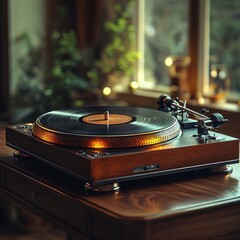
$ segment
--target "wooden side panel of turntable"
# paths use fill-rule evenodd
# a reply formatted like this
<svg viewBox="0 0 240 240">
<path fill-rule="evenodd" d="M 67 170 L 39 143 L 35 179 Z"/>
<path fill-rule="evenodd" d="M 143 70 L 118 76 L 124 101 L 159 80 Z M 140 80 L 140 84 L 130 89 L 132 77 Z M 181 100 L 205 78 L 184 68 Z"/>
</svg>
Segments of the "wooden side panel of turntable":
<svg viewBox="0 0 240 240">
<path fill-rule="evenodd" d="M 49 165 L 82 179 L 88 179 L 91 174 L 91 162 L 89 159 L 85 158 L 80 154 L 76 154 L 76 152 L 72 152 L 71 150 L 64 147 L 51 144 L 42 141 L 32 137 L 31 131 L 23 131 L 23 129 L 14 129 L 10 126 L 11 127 L 6 127 L 6 144 L 11 147 L 30 156 L 33 162 L 37 160 L 49 164 Z"/>
<path fill-rule="evenodd" d="M 161 174 L 165 174 L 169 172 L 189 170 L 204 167 L 209 167 L 214 164 L 236 163 L 238 161 L 239 153 L 239 142 L 236 138 L 236 140 L 213 143 L 173 148 L 164 147 L 157 151 L 147 151 L 139 153 L 128 154 L 124 155 L 124 154 L 109 158 L 95 159 L 92 168 L 92 176 L 94 176 L 95 181 L 114 178 L 128 176 L 136 177 L 142 174 L 149 175 L 157 173 Z M 139 173 L 134 173 L 134 169 L 138 168 L 143 168 L 150 165 L 149 170 Z M 151 169 L 151 165 L 160 167 L 156 169 Z"/>
</svg>

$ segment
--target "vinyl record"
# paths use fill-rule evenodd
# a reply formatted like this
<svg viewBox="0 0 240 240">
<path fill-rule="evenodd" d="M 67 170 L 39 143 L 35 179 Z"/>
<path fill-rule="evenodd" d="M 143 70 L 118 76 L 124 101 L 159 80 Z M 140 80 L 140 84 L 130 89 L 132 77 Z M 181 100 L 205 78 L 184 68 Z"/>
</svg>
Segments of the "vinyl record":
<svg viewBox="0 0 240 240">
<path fill-rule="evenodd" d="M 52 111 L 42 115 L 37 119 L 33 127 L 33 135 L 38 138 L 47 142 L 68 146 L 84 148 L 121 148 L 145 146 L 168 141 L 178 136 L 181 132 L 180 127 L 175 117 L 171 116 L 170 114 L 151 109 L 130 107 L 102 106 L 98 106 L 96 107 L 90 107 L 68 110 L 56 111 Z"/>
</svg>

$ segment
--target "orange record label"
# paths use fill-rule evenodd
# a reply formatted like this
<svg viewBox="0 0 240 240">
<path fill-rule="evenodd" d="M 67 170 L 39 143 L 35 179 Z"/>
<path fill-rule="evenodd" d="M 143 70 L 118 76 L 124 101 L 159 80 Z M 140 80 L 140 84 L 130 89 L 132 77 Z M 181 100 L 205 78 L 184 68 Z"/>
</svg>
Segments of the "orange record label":
<svg viewBox="0 0 240 240">
<path fill-rule="evenodd" d="M 97 114 L 89 115 L 83 118 L 82 121 L 89 124 L 102 125 L 110 125 L 121 124 L 125 124 L 131 122 L 133 118 L 131 116 L 120 114 L 110 114 L 107 112 L 102 114 Z"/>
</svg>

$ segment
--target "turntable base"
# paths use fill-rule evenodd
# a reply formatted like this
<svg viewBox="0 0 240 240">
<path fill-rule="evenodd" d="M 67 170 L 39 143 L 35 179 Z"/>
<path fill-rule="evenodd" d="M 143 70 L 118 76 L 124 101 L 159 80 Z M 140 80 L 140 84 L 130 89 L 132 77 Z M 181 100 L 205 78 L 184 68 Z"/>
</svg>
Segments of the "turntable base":
<svg viewBox="0 0 240 240">
<path fill-rule="evenodd" d="M 212 114 L 208 117 L 188 109 L 168 96 L 162 95 L 159 100 L 160 110 L 130 107 L 102 106 L 90 107 L 68 110 L 51 111 L 42 115 L 32 124 L 21 124 L 6 127 L 6 144 L 21 153 L 17 158 L 19 160 L 26 155 L 34 161 L 40 161 L 47 165 L 58 169 L 77 178 L 93 189 L 104 189 L 103 185 L 108 185 L 115 189 L 119 189 L 115 185 L 121 182 L 158 176 L 180 172 L 220 167 L 239 162 L 239 139 L 213 131 L 228 121 L 219 113 Z M 196 121 L 187 117 L 186 111 L 194 113 L 200 118 Z"/>
<path fill-rule="evenodd" d="M 191 136 L 195 134 L 195 129 L 187 129 L 182 133 L 181 137 L 167 144 L 162 145 L 160 144 L 145 147 L 120 149 L 79 149 L 67 148 L 60 146 L 46 143 L 36 138 L 32 137 L 31 129 L 23 125 L 19 126 L 10 126 L 6 127 L 7 145 L 30 156 L 34 156 L 34 161 L 41 161 L 48 165 L 54 166 L 64 172 L 74 176 L 79 179 L 94 185 L 98 185 L 107 184 L 163 175 L 167 174 L 213 167 L 236 163 L 238 162 L 239 148 L 239 143 L 238 139 L 218 133 L 214 134 L 220 140 L 210 141 L 206 143 L 202 143 L 196 138 Z"/>
</svg>

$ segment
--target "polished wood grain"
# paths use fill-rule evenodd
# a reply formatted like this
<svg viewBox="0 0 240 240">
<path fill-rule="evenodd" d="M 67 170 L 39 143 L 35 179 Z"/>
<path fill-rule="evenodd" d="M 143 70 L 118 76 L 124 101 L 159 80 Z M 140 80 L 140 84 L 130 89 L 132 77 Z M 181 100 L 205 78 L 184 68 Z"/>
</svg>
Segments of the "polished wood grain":
<svg viewBox="0 0 240 240">
<path fill-rule="evenodd" d="M 5 134 L 5 129 L 6 123 L 0 122 L 0 157 L 5 157 L 11 155 L 13 152 L 14 151 L 10 148 L 6 147 Z"/>
<path fill-rule="evenodd" d="M 94 193 L 85 191 L 80 181 L 57 170 L 31 159 L 15 160 L 11 157 L 12 150 L 4 145 L 4 131 L 0 131 L 0 144 L 1 194 L 42 217 L 79 239 L 118 240 L 138 239 L 143 240 L 176 239 L 240 239 L 240 230 L 239 226 L 240 220 L 240 164 L 234 164 L 232 174 L 215 174 L 203 171 L 197 171 L 153 178 L 144 180 L 126 182 L 121 184 L 121 191 L 113 193 Z"/>
<path fill-rule="evenodd" d="M 31 131 L 21 127 L 11 126 L 6 128 L 6 138 L 8 145 L 32 156 L 36 156 L 46 163 L 57 166 L 79 177 L 83 178 L 90 183 L 95 184 L 114 182 L 119 182 L 128 179 L 144 178 L 155 175 L 164 175 L 173 172 L 178 172 L 202 168 L 208 168 L 212 165 L 222 165 L 237 162 L 239 151 L 239 139 L 216 133 L 217 141 L 202 142 L 197 138 L 191 136 L 196 134 L 196 129 L 184 129 L 180 137 L 166 144 L 160 145 L 159 144 L 142 148 L 128 148 L 120 150 L 117 149 L 99 150 L 84 149 L 84 151 L 77 151 L 76 148 L 71 149 L 62 147 L 61 145 L 46 144 L 45 142 L 33 137 Z M 142 170 L 148 166 L 156 166 L 155 169 Z M 97 157 L 92 157 L 95 153 Z"/>
</svg>

